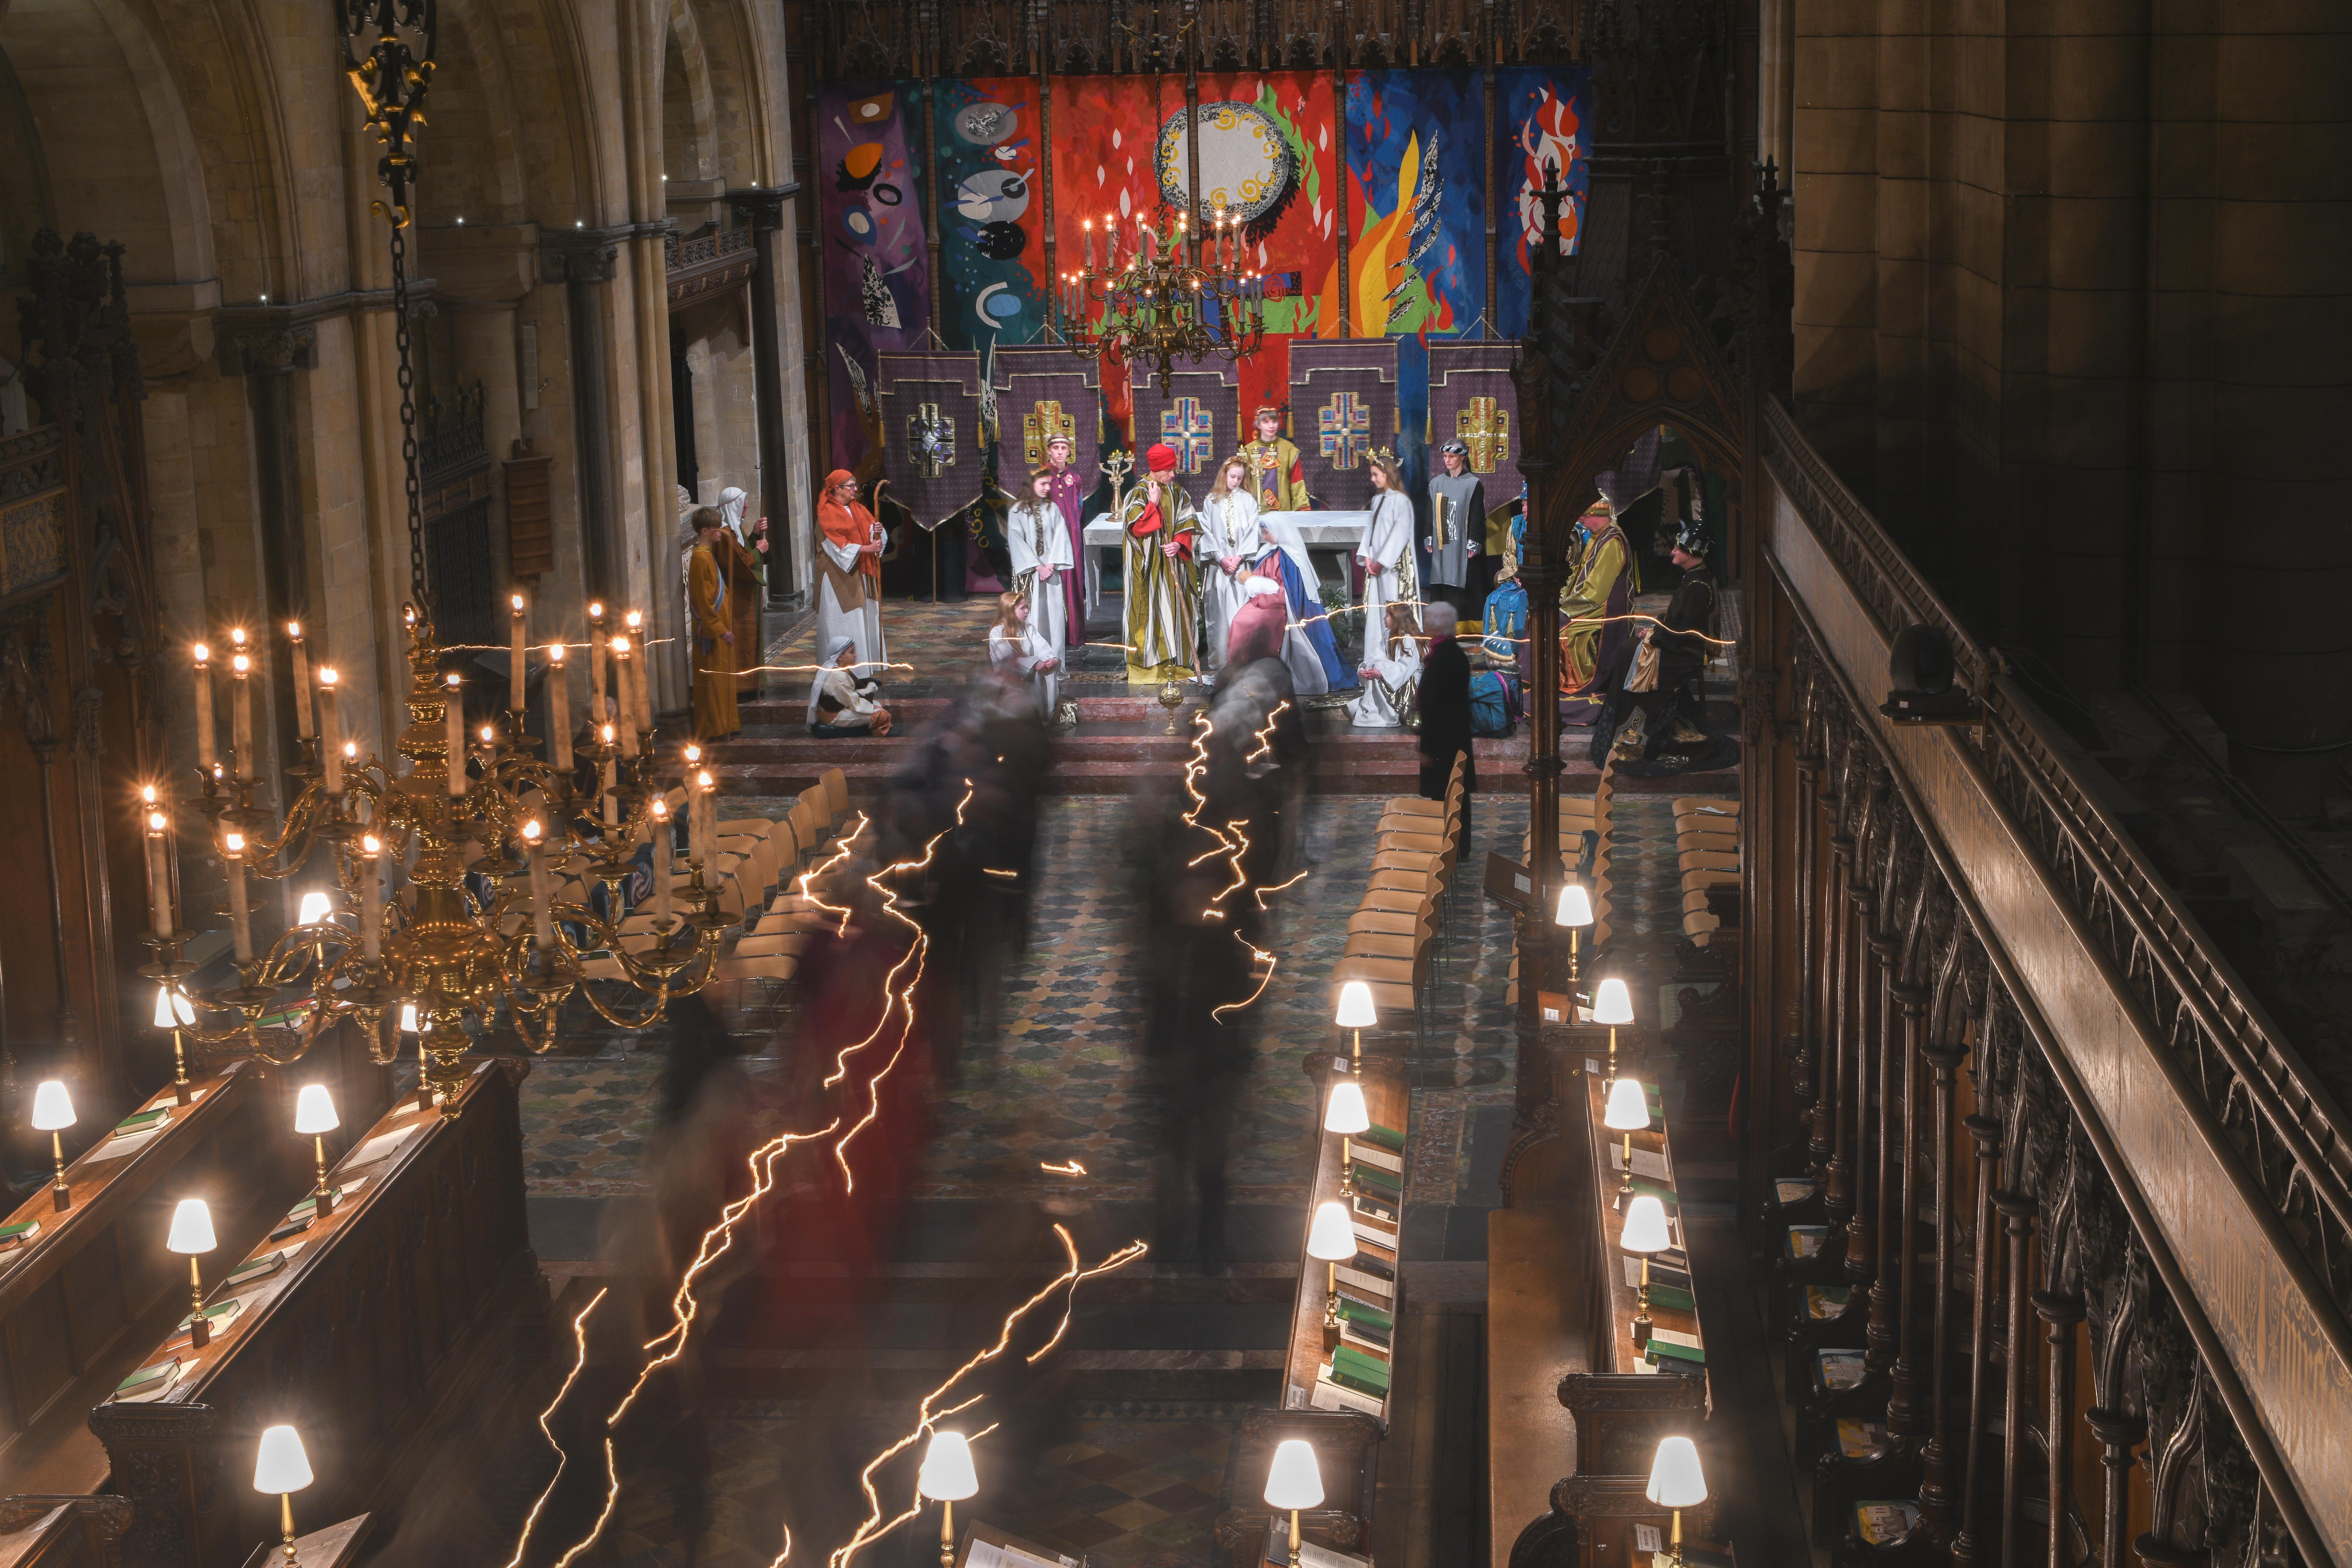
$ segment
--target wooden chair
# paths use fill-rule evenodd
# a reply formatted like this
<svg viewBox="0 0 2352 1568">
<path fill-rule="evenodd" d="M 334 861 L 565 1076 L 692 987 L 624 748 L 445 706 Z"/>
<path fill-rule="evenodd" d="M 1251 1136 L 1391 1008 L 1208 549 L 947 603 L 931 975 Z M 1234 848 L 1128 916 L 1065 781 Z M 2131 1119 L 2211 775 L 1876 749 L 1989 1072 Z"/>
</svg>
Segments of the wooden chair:
<svg viewBox="0 0 2352 1568">
<path fill-rule="evenodd" d="M 838 822 L 848 814 L 850 807 L 850 797 L 845 772 L 837 765 L 824 770 L 819 780 L 826 796 L 828 815 L 832 821 Z"/>
</svg>

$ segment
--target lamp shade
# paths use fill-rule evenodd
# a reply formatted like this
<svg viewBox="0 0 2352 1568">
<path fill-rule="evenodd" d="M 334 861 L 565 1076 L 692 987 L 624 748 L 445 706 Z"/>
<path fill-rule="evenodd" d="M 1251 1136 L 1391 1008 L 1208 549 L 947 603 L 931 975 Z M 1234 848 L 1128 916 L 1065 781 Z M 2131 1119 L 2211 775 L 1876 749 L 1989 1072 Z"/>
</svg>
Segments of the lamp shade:
<svg viewBox="0 0 2352 1568">
<path fill-rule="evenodd" d="M 168 1250 L 180 1254 L 195 1255 L 209 1253 L 217 1246 L 208 1205 L 204 1200 L 192 1198 L 180 1201 L 173 1213 L 166 1245 Z"/>
<path fill-rule="evenodd" d="M 1671 1436 L 1660 1440 L 1645 1494 L 1654 1504 L 1673 1509 L 1694 1508 L 1706 1500 L 1707 1492 L 1698 1456 L 1693 1439 L 1684 1436 Z"/>
<path fill-rule="evenodd" d="M 1351 1259 L 1358 1250 L 1353 1226 L 1346 1205 L 1335 1199 L 1318 1205 L 1312 1218 L 1307 1242 L 1308 1256 L 1318 1260 L 1335 1262 Z"/>
<path fill-rule="evenodd" d="M 32 1116 L 32 1127 L 37 1131 L 60 1131 L 73 1126 L 77 1119 L 67 1087 L 60 1080 L 46 1080 L 37 1087 Z"/>
<path fill-rule="evenodd" d="M 1346 1028 L 1366 1028 L 1377 1026 L 1377 1013 L 1370 985 L 1362 981 L 1349 981 L 1343 984 L 1335 1017 L 1336 1026 Z"/>
<path fill-rule="evenodd" d="M 1611 1085 L 1604 1113 L 1604 1125 L 1612 1131 L 1645 1131 L 1649 1125 L 1646 1092 L 1642 1083 L 1633 1076 L 1622 1076 Z"/>
<path fill-rule="evenodd" d="M 1325 1497 L 1315 1451 L 1307 1440 L 1293 1438 L 1279 1442 L 1270 1466 L 1264 1500 L 1271 1507 L 1283 1510 L 1307 1510 L 1320 1507 Z"/>
<path fill-rule="evenodd" d="M 962 1434 L 950 1431 L 933 1431 L 919 1474 L 919 1490 L 934 1500 L 949 1501 L 968 1500 L 976 1494 L 979 1489 L 969 1441 Z"/>
<path fill-rule="evenodd" d="M 1582 928 L 1591 925 L 1594 919 L 1589 894 L 1581 884 L 1571 882 L 1562 888 L 1555 917 L 1556 925 Z"/>
<path fill-rule="evenodd" d="M 1631 1025 L 1634 1021 L 1629 989 L 1622 978 L 1611 977 L 1601 980 L 1595 993 L 1592 1009 L 1592 1022 L 1597 1025 L 1614 1026 Z"/>
<path fill-rule="evenodd" d="M 283 1494 L 304 1489 L 312 1484 L 314 1478 L 303 1444 L 295 1427 L 289 1425 L 277 1425 L 264 1429 L 257 1448 L 254 1484 L 255 1490 L 267 1494 Z"/>
<path fill-rule="evenodd" d="M 320 1083 L 302 1086 L 299 1092 L 295 1121 L 295 1131 L 299 1135 L 315 1136 L 334 1131 L 341 1125 L 328 1086 Z"/>
<path fill-rule="evenodd" d="M 1361 1086 L 1351 1078 L 1334 1083 L 1327 1106 L 1324 1126 L 1326 1131 L 1352 1136 L 1365 1131 L 1371 1126 Z"/>
<path fill-rule="evenodd" d="M 153 1026 L 161 1030 L 186 1026 L 194 1023 L 194 1011 L 186 997 L 168 985 L 159 985 L 152 1021 Z"/>
<path fill-rule="evenodd" d="M 1637 1194 L 1628 1205 L 1620 1244 L 1628 1252 L 1649 1254 L 1664 1250 L 1671 1246 L 1671 1237 L 1662 1201 L 1654 1194 Z"/>
<path fill-rule="evenodd" d="M 314 890 L 303 894 L 299 904 L 297 924 L 307 926 L 322 922 L 328 919 L 334 906 L 330 895 L 322 891 Z"/>
</svg>

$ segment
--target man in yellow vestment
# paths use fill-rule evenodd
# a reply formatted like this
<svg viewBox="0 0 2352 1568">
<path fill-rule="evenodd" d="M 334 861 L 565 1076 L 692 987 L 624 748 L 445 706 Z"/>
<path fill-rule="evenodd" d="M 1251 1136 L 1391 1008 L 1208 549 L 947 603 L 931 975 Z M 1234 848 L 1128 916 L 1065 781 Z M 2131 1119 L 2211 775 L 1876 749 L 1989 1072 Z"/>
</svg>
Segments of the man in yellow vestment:
<svg viewBox="0 0 2352 1568">
<path fill-rule="evenodd" d="M 1609 680 L 1622 671 L 1622 654 L 1630 641 L 1629 606 L 1633 577 L 1629 545 L 1617 523 L 1614 504 L 1604 496 L 1595 498 L 1578 521 L 1586 536 L 1576 567 L 1559 599 L 1560 624 L 1559 633 L 1562 722 L 1589 723 L 1599 716 Z"/>
<path fill-rule="evenodd" d="M 696 538 L 688 563 L 688 595 L 692 620 L 694 734 L 705 743 L 732 737 L 740 728 L 735 683 L 736 641 L 726 576 L 716 553 L 724 525 L 718 510 L 704 507 L 692 514 Z"/>
<path fill-rule="evenodd" d="M 1310 510 L 1311 503 L 1306 489 L 1299 453 L 1294 443 L 1282 437 L 1283 415 L 1279 408 L 1267 405 L 1257 409 L 1254 422 L 1257 438 L 1245 446 L 1243 454 L 1251 466 L 1255 498 L 1260 511 L 1286 511 Z"/>
<path fill-rule="evenodd" d="M 1152 685 L 1194 678 L 1195 627 L 1201 594 L 1195 551 L 1202 531 L 1191 500 L 1177 484 L 1177 455 L 1171 447 L 1155 444 L 1147 452 L 1147 479 L 1123 498 L 1118 516 L 1122 531 L 1128 677 L 1129 685 Z"/>
</svg>

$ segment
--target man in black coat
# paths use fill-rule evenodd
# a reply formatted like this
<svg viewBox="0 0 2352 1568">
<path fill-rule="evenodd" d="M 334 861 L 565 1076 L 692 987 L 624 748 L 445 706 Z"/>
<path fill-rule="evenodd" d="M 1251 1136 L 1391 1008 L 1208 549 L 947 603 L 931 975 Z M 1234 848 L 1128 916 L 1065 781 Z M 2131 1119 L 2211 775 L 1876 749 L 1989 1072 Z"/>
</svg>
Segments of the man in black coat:
<svg viewBox="0 0 2352 1568">
<path fill-rule="evenodd" d="M 1457 614 L 1452 605 L 1432 602 L 1423 607 L 1423 622 L 1429 639 L 1419 688 L 1421 774 L 1421 795 L 1425 798 L 1444 800 L 1455 756 L 1463 758 L 1465 790 L 1462 816 L 1463 842 L 1468 844 L 1470 832 L 1470 795 L 1476 787 L 1472 733 L 1469 663 L 1456 639 Z"/>
</svg>

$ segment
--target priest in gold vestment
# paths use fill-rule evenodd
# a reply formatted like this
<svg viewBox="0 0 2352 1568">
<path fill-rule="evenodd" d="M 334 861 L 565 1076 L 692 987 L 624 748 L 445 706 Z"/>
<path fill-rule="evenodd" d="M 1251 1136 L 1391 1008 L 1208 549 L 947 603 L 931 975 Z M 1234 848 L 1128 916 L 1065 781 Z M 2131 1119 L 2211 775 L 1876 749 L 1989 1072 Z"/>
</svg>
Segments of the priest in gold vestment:
<svg viewBox="0 0 2352 1568">
<path fill-rule="evenodd" d="M 1610 679 L 1622 672 L 1625 649 L 1630 647 L 1630 623 L 1626 620 L 1633 584 L 1630 547 L 1616 520 L 1614 504 L 1605 495 L 1595 499 L 1578 520 L 1586 538 L 1570 581 L 1560 594 L 1559 638 L 1562 722 L 1589 723 L 1599 716 Z"/>
<path fill-rule="evenodd" d="M 694 512 L 695 542 L 688 562 L 688 597 L 691 615 L 690 643 L 693 652 L 693 708 L 695 737 L 705 743 L 730 738 L 740 729 L 736 688 L 736 638 L 726 574 L 718 557 L 719 536 L 726 531 L 718 510 L 705 507 Z"/>
</svg>

